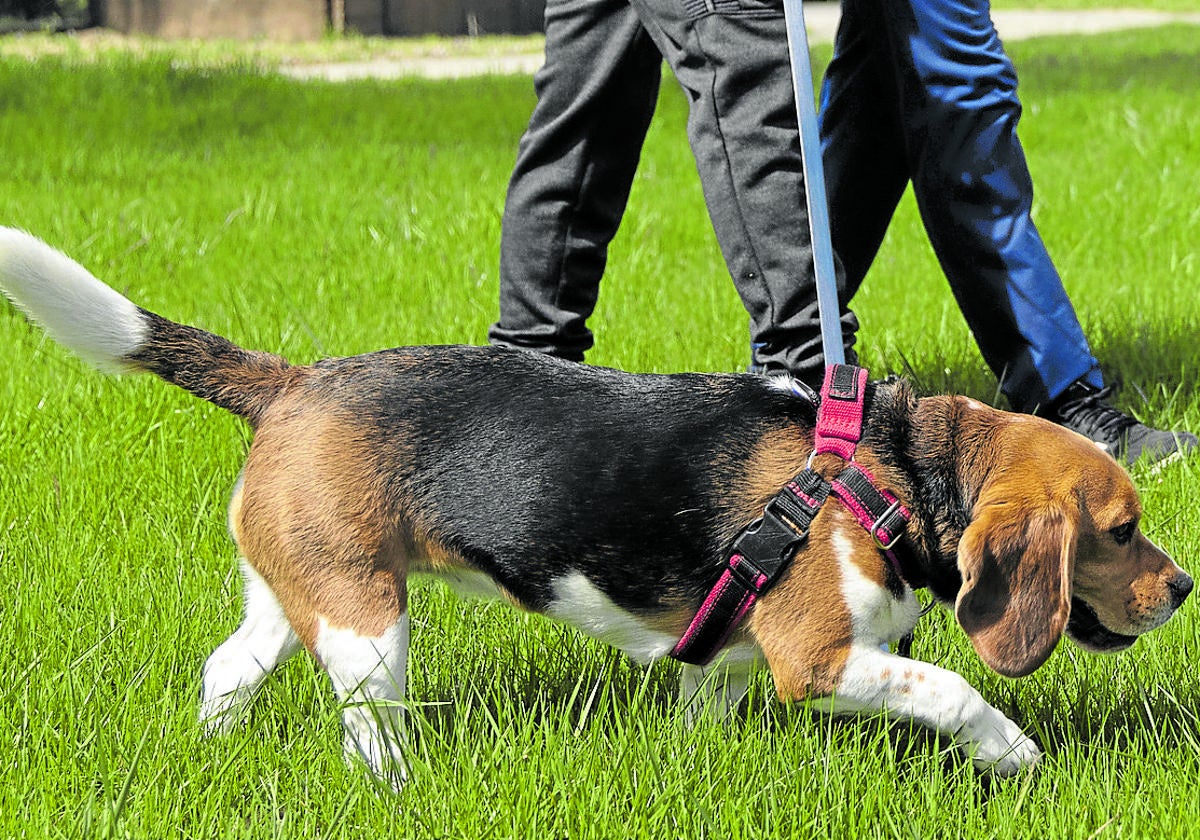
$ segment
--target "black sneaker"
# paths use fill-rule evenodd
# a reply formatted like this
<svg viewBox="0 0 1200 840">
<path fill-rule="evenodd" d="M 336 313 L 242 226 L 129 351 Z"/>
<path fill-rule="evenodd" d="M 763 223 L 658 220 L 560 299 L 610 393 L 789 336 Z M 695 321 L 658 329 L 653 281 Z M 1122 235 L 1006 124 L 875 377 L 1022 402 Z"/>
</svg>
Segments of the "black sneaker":
<svg viewBox="0 0 1200 840">
<path fill-rule="evenodd" d="M 1142 458 L 1147 463 L 1159 462 L 1186 454 L 1197 446 L 1198 440 L 1195 434 L 1154 429 L 1104 402 L 1114 391 L 1113 385 L 1098 389 L 1082 381 L 1077 381 L 1055 400 L 1044 414 L 1047 418 L 1092 440 L 1115 457 L 1131 466 Z"/>
</svg>

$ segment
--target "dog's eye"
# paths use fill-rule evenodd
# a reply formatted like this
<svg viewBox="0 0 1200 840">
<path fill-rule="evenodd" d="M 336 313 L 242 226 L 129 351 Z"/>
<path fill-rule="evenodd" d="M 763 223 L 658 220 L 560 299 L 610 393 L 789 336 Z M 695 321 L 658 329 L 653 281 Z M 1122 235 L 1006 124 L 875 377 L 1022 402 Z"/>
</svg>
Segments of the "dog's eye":
<svg viewBox="0 0 1200 840">
<path fill-rule="evenodd" d="M 1138 524 L 1136 520 L 1132 520 L 1121 525 L 1111 529 L 1109 532 L 1118 545 L 1123 545 L 1129 543 L 1135 532 Z"/>
</svg>

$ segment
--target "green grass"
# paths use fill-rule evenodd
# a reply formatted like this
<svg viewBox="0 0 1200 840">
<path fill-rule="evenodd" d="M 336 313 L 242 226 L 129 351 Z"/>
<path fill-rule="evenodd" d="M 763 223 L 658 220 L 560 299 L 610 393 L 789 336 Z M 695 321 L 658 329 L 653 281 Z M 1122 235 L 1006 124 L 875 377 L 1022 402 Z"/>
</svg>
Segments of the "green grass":
<svg viewBox="0 0 1200 840">
<path fill-rule="evenodd" d="M 342 763 L 336 706 L 317 667 L 300 656 L 269 682 L 246 729 L 224 739 L 202 740 L 194 717 L 200 663 L 238 622 L 238 582 L 222 509 L 248 439 L 234 419 L 151 380 L 102 378 L 51 345 L 7 307 L 0 311 L 0 836 L 225 837 L 1144 837 L 1200 835 L 1200 677 L 1195 603 L 1124 656 L 1097 658 L 1064 644 L 1039 673 L 1015 682 L 988 673 L 946 615 L 922 620 L 915 654 L 963 673 L 994 704 L 1022 723 L 1048 753 L 1037 774 L 1008 781 L 983 780 L 928 733 L 871 719 L 834 721 L 773 703 L 764 679 L 735 726 L 687 728 L 672 709 L 673 665 L 643 669 L 573 632 L 495 605 L 458 601 L 434 585 L 415 592 L 411 685 L 416 737 L 413 782 L 397 797 Z M 182 70 L 159 54 L 148 59 L 0 59 L 0 224 L 22 225 L 68 251 L 145 307 L 301 361 L 404 343 L 481 342 L 496 310 L 498 229 L 504 186 L 533 97 L 528 78 L 497 78 L 437 83 L 296 84 L 237 70 Z M 1154 423 L 1200 429 L 1196 183 L 1200 181 L 1200 42 L 1193 27 L 1013 44 L 1028 113 L 1022 131 L 1038 187 L 1037 217 L 1107 373 L 1126 382 L 1120 404 Z M 734 370 L 745 365 L 745 318 L 717 253 L 683 135 L 684 101 L 666 90 L 597 311 L 595 362 L 639 370 Z M 864 360 L 876 374 L 906 371 L 927 391 L 954 389 L 992 400 L 995 392 L 906 200 L 859 302 Z M 1153 476 L 1139 472 L 1150 534 L 1195 571 L 1197 468 L 1186 463 Z"/>
<path fill-rule="evenodd" d="M 165 58 L 178 66 L 227 66 L 231 63 L 262 67 L 326 62 L 424 59 L 449 56 L 470 57 L 541 54 L 543 43 L 541 34 L 445 38 L 436 36 L 397 38 L 347 33 L 313 41 L 298 41 L 211 39 L 174 39 L 168 42 L 137 34 L 124 34 L 104 29 L 84 30 L 67 39 L 54 32 L 33 28 L 28 31 L 17 31 L 0 42 L 1 54 L 33 56 L 59 55 L 78 60 L 108 59 L 130 55 Z M 1117 9 L 1200 14 L 1200 0 L 1039 0 L 994 0 L 993 7 L 1000 10 L 1033 9 L 1040 11 L 1092 11 Z M 818 6 L 828 6 L 838 0 L 822 0 Z M 5 21 L 0 18 L 0 32 L 5 32 Z"/>
<path fill-rule="evenodd" d="M 203 66 L 227 66 L 232 63 L 264 66 L 382 59 L 405 60 L 444 57 L 487 57 L 518 54 L 541 54 L 545 40 L 540 34 L 520 35 L 491 35 L 476 37 L 405 37 L 360 36 L 356 34 L 332 35 L 313 41 L 239 40 L 225 39 L 182 39 L 167 41 L 137 34 L 123 34 L 104 29 L 84 30 L 70 39 L 51 32 L 24 32 L 10 36 L 0 48 L 3 53 L 36 57 L 55 55 L 76 59 L 111 58 L 130 55 L 165 58 L 176 64 Z"/>
</svg>

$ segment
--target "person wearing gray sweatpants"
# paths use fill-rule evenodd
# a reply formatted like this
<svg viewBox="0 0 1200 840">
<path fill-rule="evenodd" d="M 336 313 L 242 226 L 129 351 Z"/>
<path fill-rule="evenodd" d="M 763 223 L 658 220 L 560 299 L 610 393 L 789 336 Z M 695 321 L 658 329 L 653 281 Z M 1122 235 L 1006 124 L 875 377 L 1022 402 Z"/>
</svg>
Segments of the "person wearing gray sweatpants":
<svg viewBox="0 0 1200 840">
<path fill-rule="evenodd" d="M 823 365 L 801 156 L 789 63 L 779 59 L 786 35 L 781 1 L 747 0 L 547 0 L 545 62 L 534 78 L 538 101 L 520 143 L 502 220 L 500 268 L 500 319 L 488 333 L 493 344 L 538 351 L 580 361 L 594 341 L 585 321 L 593 312 L 609 244 L 621 221 L 645 136 L 657 101 L 661 64 L 664 57 L 689 98 L 688 135 L 719 246 L 749 317 L 754 366 L 766 372 L 786 372 L 819 386 Z M 857 324 L 847 312 L 844 332 L 852 343 Z"/>
<path fill-rule="evenodd" d="M 547 0 L 545 65 L 534 78 L 538 101 L 520 145 L 502 221 L 499 320 L 488 333 L 491 343 L 582 360 L 593 339 L 586 323 L 595 306 L 609 243 L 619 227 L 657 95 L 664 57 L 690 99 L 688 133 L 718 243 L 750 319 L 751 371 L 788 374 L 819 387 L 824 366 L 800 152 L 782 0 Z M 1153 429 L 1112 406 L 1072 306 L 1028 217 L 1033 188 L 1016 136 L 1015 74 L 991 25 L 989 0 L 843 0 L 843 19 L 823 98 L 822 132 L 835 248 L 856 247 L 836 261 L 847 361 L 852 362 L 857 319 L 846 306 L 870 265 L 905 181 L 913 179 L 925 224 L 982 350 L 1014 408 L 1039 413 L 1090 438 L 1130 464 L 1144 456 L 1155 461 L 1197 448 L 1194 434 Z M 916 169 L 902 155 L 931 150 Z M 1011 243 L 1013 229 L 1029 234 Z M 959 98 L 972 107 L 950 107 Z"/>
</svg>

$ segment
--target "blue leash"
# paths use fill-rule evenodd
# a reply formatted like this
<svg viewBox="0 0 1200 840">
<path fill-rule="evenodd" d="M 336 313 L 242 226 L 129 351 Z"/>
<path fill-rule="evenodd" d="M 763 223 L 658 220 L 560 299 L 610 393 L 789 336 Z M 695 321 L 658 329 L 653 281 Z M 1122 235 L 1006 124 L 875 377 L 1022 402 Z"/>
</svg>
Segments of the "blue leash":
<svg viewBox="0 0 1200 840">
<path fill-rule="evenodd" d="M 814 101 L 814 87 L 802 0 L 784 0 L 784 9 L 801 145 L 809 222 L 814 262 L 823 350 L 826 365 L 844 363 L 845 359 L 831 237 L 829 215 L 816 108 Z"/>
</svg>

